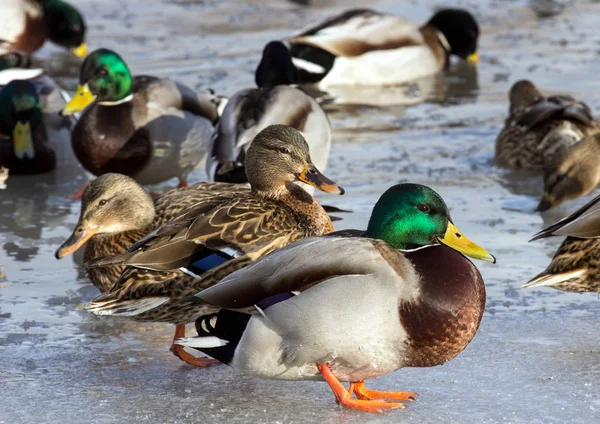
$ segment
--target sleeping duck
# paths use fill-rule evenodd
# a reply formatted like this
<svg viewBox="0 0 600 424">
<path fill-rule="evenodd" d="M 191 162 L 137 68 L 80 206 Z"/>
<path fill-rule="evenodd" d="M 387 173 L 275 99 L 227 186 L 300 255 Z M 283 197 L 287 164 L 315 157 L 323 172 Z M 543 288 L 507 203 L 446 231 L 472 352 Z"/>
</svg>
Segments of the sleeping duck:
<svg viewBox="0 0 600 424">
<path fill-rule="evenodd" d="M 568 200 L 583 196 L 593 191 L 600 182 L 600 132 L 585 137 L 567 151 L 562 153 L 546 170 L 544 176 L 544 193 L 536 211 L 546 211 Z"/>
<path fill-rule="evenodd" d="M 217 118 L 217 97 L 210 93 L 199 95 L 187 87 L 173 81 L 149 76 L 133 76 L 122 58 L 116 52 L 106 49 L 98 49 L 90 54 L 81 65 L 80 84 L 73 98 L 63 109 L 63 114 L 69 115 L 84 110 L 73 130 L 71 139 L 74 152 L 85 169 L 96 176 L 111 172 L 121 173 L 133 177 L 139 184 L 156 184 L 177 177 L 181 186 L 187 185 L 187 175 L 205 158 L 214 128 L 213 123 Z"/>
<path fill-rule="evenodd" d="M 290 85 L 298 84 L 298 77 L 288 50 L 281 42 L 274 41 L 266 44 L 261 61 L 255 73 L 255 80 L 258 88 L 250 88 L 239 91 L 229 99 L 217 126 L 213 140 L 212 153 L 207 161 L 207 174 L 216 181 L 242 183 L 247 181 L 243 165 L 246 153 L 254 137 L 263 129 L 272 124 L 287 125 L 300 131 L 308 144 L 312 158 L 318 169 L 324 170 L 326 166 L 331 142 L 331 126 L 326 114 L 316 101 L 301 90 Z"/>
<path fill-rule="evenodd" d="M 35 87 L 31 82 L 23 80 L 13 80 L 0 90 L 0 167 L 6 167 L 13 174 L 33 174 L 49 172 L 55 168 L 56 161 L 55 154 L 48 142 L 46 129 L 42 120 L 42 113 L 39 98 Z"/>
<path fill-rule="evenodd" d="M 327 19 L 316 25 L 312 26 L 289 38 L 290 50 L 294 63 L 299 70 L 299 75 L 301 83 L 317 83 L 320 88 L 339 85 L 390 85 L 402 83 L 436 73 L 448 66 L 451 55 L 472 61 L 477 61 L 478 24 L 469 12 L 461 9 L 445 9 L 438 11 L 424 26 L 418 27 L 397 16 L 386 14 L 369 9 L 352 9 Z"/>
<path fill-rule="evenodd" d="M 494 257 L 467 239 L 453 224 L 444 200 L 433 189 L 417 184 L 399 184 L 388 189 L 375 205 L 366 231 L 347 230 L 320 237 L 311 237 L 289 245 L 226 277 L 217 284 L 196 294 L 195 301 L 207 308 L 223 308 L 218 312 L 200 317 L 195 323 L 200 337 L 180 340 L 181 345 L 194 348 L 251 376 L 287 380 L 325 380 L 331 388 L 338 403 L 347 408 L 375 412 L 404 407 L 400 401 L 413 400 L 418 394 L 409 392 L 380 392 L 366 389 L 364 380 L 384 375 L 404 367 L 428 367 L 443 364 L 458 355 L 473 338 L 479 326 L 485 307 L 485 286 L 479 271 L 465 256 L 495 262 Z M 348 390 L 341 381 L 351 382 Z"/>
<path fill-rule="evenodd" d="M 342 195 L 343 189 L 320 173 L 312 162 L 306 142 L 297 130 L 280 125 L 266 127 L 258 134 L 248 150 L 245 163 L 250 188 L 245 184 L 199 183 L 184 191 L 174 189 L 158 199 L 153 209 L 150 199 L 136 183 L 99 184 L 104 176 L 91 183 L 84 195 L 80 220 L 73 234 L 56 252 L 58 258 L 73 252 L 89 239 L 84 259 L 91 278 L 105 292 L 86 306 L 88 310 L 99 315 L 129 316 L 141 321 L 168 322 L 176 324 L 175 339 L 184 336 L 186 324 L 195 321 L 203 310 L 181 300 L 214 283 L 229 273 L 278 248 L 304 237 L 323 234 L 333 231 L 331 220 L 317 201 L 294 182 L 300 181 L 326 192 Z M 175 345 L 171 348 L 174 354 L 190 364 L 205 367 L 204 362 Z M 135 219 L 142 214 L 146 219 Z M 148 236 L 141 237 L 156 227 Z"/>
<path fill-rule="evenodd" d="M 68 49 L 75 55 L 81 58 L 85 57 L 87 49 L 84 39 L 86 29 L 84 20 L 80 13 L 70 4 L 61 0 L 3 0 L 0 4 L 0 46 L 14 48 L 28 53 L 32 53 L 42 47 L 46 39 L 60 46 Z"/>
<path fill-rule="evenodd" d="M 509 114 L 504 127 L 498 136 L 496 142 L 496 160 L 499 164 L 511 168 L 520 168 L 541 170 L 552 164 L 560 156 L 584 137 L 597 130 L 597 126 L 594 122 L 589 106 L 567 95 L 544 96 L 534 84 L 527 80 L 521 80 L 513 85 L 509 94 L 510 103 Z"/>
<path fill-rule="evenodd" d="M 548 287 L 571 292 L 593 292 L 600 293 L 600 268 L 597 263 L 600 256 L 600 207 L 600 195 L 565 218 L 536 234 L 531 240 L 532 241 L 553 236 L 567 236 L 560 246 L 546 269 L 523 286 L 525 287 Z"/>
</svg>

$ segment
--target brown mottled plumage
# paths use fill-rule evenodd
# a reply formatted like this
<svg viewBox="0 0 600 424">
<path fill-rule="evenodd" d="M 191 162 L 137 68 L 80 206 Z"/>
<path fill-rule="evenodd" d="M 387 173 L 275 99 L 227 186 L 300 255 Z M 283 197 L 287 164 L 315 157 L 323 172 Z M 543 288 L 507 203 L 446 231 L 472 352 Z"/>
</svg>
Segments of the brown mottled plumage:
<svg viewBox="0 0 600 424">
<path fill-rule="evenodd" d="M 566 95 L 558 95 L 546 97 L 529 81 L 523 80 L 514 84 L 509 94 L 510 102 L 509 115 L 502 130 L 496 139 L 496 159 L 501 165 L 512 168 L 543 169 L 585 136 L 597 130 L 590 109 L 586 104 Z"/>
</svg>

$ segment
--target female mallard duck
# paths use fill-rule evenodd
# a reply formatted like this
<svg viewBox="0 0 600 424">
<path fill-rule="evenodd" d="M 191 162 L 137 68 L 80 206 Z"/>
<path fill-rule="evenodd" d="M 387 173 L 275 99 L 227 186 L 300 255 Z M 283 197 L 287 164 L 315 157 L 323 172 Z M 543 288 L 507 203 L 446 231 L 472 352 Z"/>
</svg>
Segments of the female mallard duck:
<svg viewBox="0 0 600 424">
<path fill-rule="evenodd" d="M 197 348 L 206 354 L 243 372 L 256 377 L 291 380 L 326 380 L 334 392 L 337 402 L 346 407 L 373 412 L 404 407 L 397 400 L 410 400 L 418 395 L 412 393 L 371 391 L 365 388 L 364 380 L 384 375 L 403 367 L 426 367 L 440 365 L 452 359 L 466 347 L 477 331 L 485 307 L 485 287 L 478 269 L 463 255 L 494 262 L 494 257 L 467 239 L 452 223 L 447 206 L 441 197 L 430 188 L 415 184 L 399 184 L 386 191 L 374 207 L 366 232 L 347 230 L 321 237 L 312 237 L 287 246 L 226 277 L 219 283 L 198 293 L 194 299 L 208 311 L 212 307 L 225 308 L 218 312 L 200 317 L 196 323 L 200 337 L 178 341 L 183 345 Z M 350 381 L 350 389 L 346 390 L 339 381 Z M 396 400 L 389 403 L 379 399 Z"/>
<path fill-rule="evenodd" d="M 561 290 L 573 292 L 593 292 L 600 293 L 600 279 L 598 258 L 600 258 L 600 202 L 600 195 L 560 221 L 536 234 L 531 240 L 532 241 L 552 236 L 567 236 L 555 254 L 546 270 L 529 281 L 524 287 L 550 287 Z"/>
<path fill-rule="evenodd" d="M 598 159 L 600 155 L 600 132 L 587 136 L 558 157 L 556 161 L 547 167 L 544 177 L 544 193 L 536 211 L 545 211 L 560 204 L 565 201 L 586 195 L 595 189 L 600 182 L 600 163 Z"/>
<path fill-rule="evenodd" d="M 341 194 L 343 189 L 322 175 L 312 163 L 306 142 L 298 131 L 280 124 L 266 128 L 258 134 L 248 150 L 245 165 L 251 187 L 222 183 L 202 183 L 194 185 L 193 190 L 204 190 L 207 186 L 212 188 L 210 195 L 184 210 L 180 216 L 149 234 L 131 247 L 128 253 L 94 261 L 88 264 L 90 271 L 106 273 L 115 281 L 111 266 L 128 267 L 121 275 L 114 287 L 90 303 L 87 308 L 95 314 L 132 316 L 143 321 L 160 321 L 177 324 L 175 339 L 185 334 L 185 324 L 193 321 L 204 312 L 194 305 L 180 300 L 214 283 L 229 273 L 278 248 L 304 237 L 332 232 L 333 227 L 330 219 L 318 202 L 294 182 L 301 181 L 326 192 Z M 80 222 L 73 236 L 77 244 L 70 239 L 60 249 L 81 245 L 81 233 L 100 232 L 110 233 L 113 229 L 113 220 L 104 224 L 102 216 L 95 218 L 86 209 L 85 201 Z M 187 353 L 179 346 L 171 348 L 173 352 L 188 363 L 203 366 L 203 361 Z M 113 253 L 101 252 L 107 255 L 124 252 L 126 246 L 118 246 Z M 132 201 L 131 209 L 139 209 L 139 201 Z M 165 204 L 172 209 L 178 203 L 171 201 Z M 125 191 L 123 197 L 132 199 Z"/>
<path fill-rule="evenodd" d="M 85 23 L 81 14 L 71 5 L 61 0 L 3 0 L 0 6 L 0 45 L 3 43 L 9 47 L 21 50 L 27 53 L 32 53 L 42 47 L 46 39 L 62 47 L 68 48 L 73 54 L 81 58 L 85 57 L 87 49 L 85 42 Z"/>
<path fill-rule="evenodd" d="M 504 166 L 512 168 L 543 169 L 554 162 L 558 157 L 588 134 L 595 130 L 595 126 L 590 108 L 585 103 L 577 101 L 573 97 L 566 95 L 559 95 L 544 97 L 534 84 L 527 80 L 520 80 L 512 86 L 509 96 L 510 102 L 509 115 L 502 130 L 496 139 L 496 161 Z"/>
<path fill-rule="evenodd" d="M 389 85 L 402 83 L 436 73 L 448 66 L 451 54 L 472 61 L 477 61 L 477 45 L 479 34 L 479 27 L 473 16 L 467 11 L 459 9 L 445 9 L 438 11 L 424 26 L 418 27 L 397 16 L 382 13 L 368 9 L 352 9 L 332 17 L 289 38 L 294 63 L 299 70 L 301 83 L 317 83 L 320 88 L 339 85 Z"/>
<path fill-rule="evenodd" d="M 169 80 L 146 76 L 133 77 L 124 61 L 117 53 L 106 49 L 98 49 L 90 54 L 81 65 L 80 84 L 74 97 L 62 110 L 65 115 L 85 110 L 72 131 L 72 143 L 75 154 L 85 169 L 95 175 L 111 172 L 117 172 L 133 177 L 139 184 L 156 184 L 177 176 L 181 186 L 187 185 L 187 176 L 206 155 L 213 131 L 213 123 L 217 118 L 216 96 L 208 93 L 200 96 L 187 87 Z"/>
<path fill-rule="evenodd" d="M 56 161 L 54 152 L 48 143 L 46 129 L 42 120 L 42 112 L 35 86 L 27 80 L 16 80 L 8 83 L 0 92 L 0 165 L 8 168 L 11 174 L 33 174 L 49 172 L 55 168 Z"/>
<path fill-rule="evenodd" d="M 213 140 L 212 154 L 207 161 L 207 174 L 216 181 L 242 183 L 247 181 L 243 165 L 245 155 L 255 135 L 268 126 L 274 124 L 287 125 L 300 131 L 308 143 L 311 155 L 318 169 L 325 170 L 331 143 L 331 126 L 326 114 L 315 100 L 299 89 L 289 86 L 298 83 L 297 73 L 288 50 L 281 42 L 274 41 L 267 44 L 263 52 L 262 59 L 256 71 L 255 78 L 258 87 L 241 90 L 229 99 L 217 126 Z"/>
</svg>

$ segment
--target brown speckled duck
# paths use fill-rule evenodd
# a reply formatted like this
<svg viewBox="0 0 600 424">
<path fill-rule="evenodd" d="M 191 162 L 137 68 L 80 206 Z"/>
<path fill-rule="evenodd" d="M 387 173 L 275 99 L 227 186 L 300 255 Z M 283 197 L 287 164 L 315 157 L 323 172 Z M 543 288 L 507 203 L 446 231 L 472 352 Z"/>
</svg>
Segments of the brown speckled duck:
<svg viewBox="0 0 600 424">
<path fill-rule="evenodd" d="M 566 95 L 557 95 L 545 97 L 531 81 L 521 80 L 513 85 L 509 93 L 510 104 L 509 115 L 502 130 L 496 139 L 496 161 L 500 164 L 509 168 L 542 169 L 553 162 L 559 156 L 584 137 L 596 130 L 590 109 L 585 103 L 577 101 L 573 97 Z"/>
<path fill-rule="evenodd" d="M 494 262 L 493 256 L 467 239 L 452 223 L 447 206 L 441 197 L 430 188 L 415 184 L 399 184 L 386 191 L 374 207 L 366 232 L 348 230 L 320 237 L 311 237 L 287 246 L 228 276 L 217 284 L 197 294 L 196 301 L 207 308 L 223 308 L 218 312 L 203 316 L 195 323 L 200 336 L 179 341 L 182 345 L 196 348 L 242 372 L 256 377 L 287 380 L 325 380 L 331 388 L 338 403 L 349 408 L 373 412 L 404 407 L 400 401 L 413 400 L 418 395 L 408 392 L 380 392 L 366 389 L 364 380 L 384 375 L 404 367 L 428 367 L 443 364 L 458 355 L 474 337 L 484 312 L 485 300 L 484 282 L 477 268 L 463 255 Z M 351 382 L 348 390 L 341 381 Z"/>
<path fill-rule="evenodd" d="M 185 209 L 181 215 L 151 233 L 133 245 L 127 253 L 93 261 L 87 264 L 91 272 L 106 272 L 116 265 L 119 272 L 126 265 L 114 287 L 88 304 L 87 309 L 98 315 L 130 316 L 142 321 L 169 322 L 176 325 L 175 339 L 185 335 L 185 324 L 193 321 L 204 312 L 197 304 L 181 300 L 215 283 L 228 274 L 281 247 L 302 238 L 332 232 L 333 228 L 330 218 L 317 201 L 294 182 L 301 181 L 325 192 L 343 194 L 343 189 L 322 175 L 312 163 L 307 143 L 298 131 L 282 125 L 272 125 L 260 132 L 253 141 L 246 156 L 245 165 L 250 186 L 221 183 L 208 184 L 209 187 L 219 187 L 210 196 Z M 186 352 L 178 345 L 171 349 L 179 357 L 190 364 L 203 366 L 206 362 Z M 205 184 L 197 184 L 195 189 L 201 189 Z"/>
<path fill-rule="evenodd" d="M 546 269 L 523 286 L 525 287 L 550 287 L 561 290 L 573 292 L 593 292 L 600 293 L 600 232 L 600 195 L 565 218 L 534 235 L 531 241 L 553 236 L 567 236 L 560 246 Z"/>
</svg>

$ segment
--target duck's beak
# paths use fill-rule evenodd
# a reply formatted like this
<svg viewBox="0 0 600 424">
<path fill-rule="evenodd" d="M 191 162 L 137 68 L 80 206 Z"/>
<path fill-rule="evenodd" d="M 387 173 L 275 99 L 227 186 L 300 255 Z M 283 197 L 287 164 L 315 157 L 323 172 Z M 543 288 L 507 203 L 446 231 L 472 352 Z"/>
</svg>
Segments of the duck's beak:
<svg viewBox="0 0 600 424">
<path fill-rule="evenodd" d="M 31 131 L 31 126 L 29 122 L 24 122 L 18 121 L 15 126 L 13 130 L 13 135 L 14 153 L 17 158 L 21 160 L 28 159 L 33 159 L 35 155 Z"/>
<path fill-rule="evenodd" d="M 307 162 L 304 169 L 301 173 L 297 175 L 297 179 L 324 192 L 335 194 L 344 194 L 345 190 L 340 186 L 336 183 L 329 179 L 325 176 L 318 170 L 314 164 Z"/>
<path fill-rule="evenodd" d="M 88 240 L 98 232 L 98 228 L 93 227 L 84 219 L 79 222 L 76 228 L 69 238 L 56 250 L 55 255 L 56 259 L 60 259 L 75 252 Z"/>
<path fill-rule="evenodd" d="M 438 238 L 439 241 L 449 247 L 465 255 L 473 258 L 495 263 L 496 261 L 495 257 L 489 253 L 483 248 L 477 245 L 464 236 L 460 230 L 449 221 L 446 232 L 443 238 Z"/>
<path fill-rule="evenodd" d="M 77 47 L 73 47 L 69 49 L 72 54 L 82 59 L 86 58 L 87 52 L 87 44 L 84 42 Z"/>
<path fill-rule="evenodd" d="M 90 90 L 88 84 L 79 85 L 75 94 L 71 100 L 65 106 L 61 111 L 62 115 L 71 115 L 81 111 L 95 100 L 96 96 L 93 95 Z"/>
<path fill-rule="evenodd" d="M 467 62 L 472 63 L 477 63 L 479 59 L 478 53 L 476 52 L 473 53 L 467 57 Z"/>
</svg>

